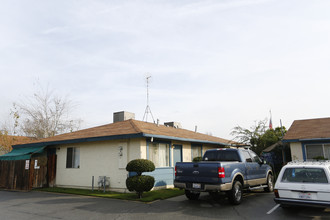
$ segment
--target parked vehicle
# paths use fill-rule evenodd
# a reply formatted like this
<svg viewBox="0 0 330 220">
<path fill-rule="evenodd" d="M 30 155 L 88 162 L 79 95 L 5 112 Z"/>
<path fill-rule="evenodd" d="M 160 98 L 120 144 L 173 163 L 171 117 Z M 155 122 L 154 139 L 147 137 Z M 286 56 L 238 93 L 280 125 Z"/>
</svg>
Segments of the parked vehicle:
<svg viewBox="0 0 330 220">
<path fill-rule="evenodd" d="M 286 165 L 282 168 L 280 173 L 276 182 L 274 191 L 275 195 L 274 201 L 279 204 L 283 207 L 296 206 L 307 206 L 326 207 L 330 207 L 330 161 L 318 162 L 291 162 Z"/>
<path fill-rule="evenodd" d="M 268 165 L 252 151 L 247 149 L 220 148 L 222 149 L 214 149 L 206 151 L 201 162 L 177 162 L 175 169 L 175 175 L 174 186 L 178 188 L 185 189 L 185 194 L 188 199 L 192 200 L 196 200 L 199 198 L 200 192 L 207 192 L 211 193 L 218 192 L 226 192 L 230 202 L 233 204 L 240 204 L 242 200 L 242 193 L 244 188 L 254 188 L 252 187 L 264 188 L 266 192 L 273 191 L 273 173 L 271 167 Z"/>
</svg>

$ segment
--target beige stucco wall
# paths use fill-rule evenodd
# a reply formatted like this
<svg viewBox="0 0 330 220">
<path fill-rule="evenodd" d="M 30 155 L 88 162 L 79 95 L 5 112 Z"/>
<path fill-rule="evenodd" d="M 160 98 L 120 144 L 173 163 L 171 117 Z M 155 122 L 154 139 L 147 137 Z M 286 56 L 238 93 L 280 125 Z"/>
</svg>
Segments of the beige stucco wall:
<svg viewBox="0 0 330 220">
<path fill-rule="evenodd" d="M 92 176 L 94 176 L 94 186 L 98 187 L 97 182 L 99 176 L 105 176 L 110 177 L 110 187 L 114 190 L 118 189 L 121 190 L 126 188 L 125 182 L 128 174 L 125 168 L 127 163 L 131 160 L 140 158 L 141 152 L 140 146 L 144 146 L 140 142 L 146 142 L 141 139 L 132 139 L 128 140 L 120 140 L 112 141 L 92 142 L 57 146 L 57 163 L 56 186 L 75 187 L 88 188 L 92 187 Z M 80 168 L 66 168 L 66 163 L 67 147 L 80 147 Z"/>
<path fill-rule="evenodd" d="M 296 142 L 294 143 L 290 143 L 291 155 L 291 157 L 293 161 L 296 160 L 303 160 L 303 157 L 302 146 L 300 142 Z"/>
<path fill-rule="evenodd" d="M 217 148 L 217 147 L 216 147 L 213 145 L 203 145 L 203 156 L 205 152 L 206 151 L 210 149 L 213 149 Z M 219 146 L 218 149 L 219 148 L 220 148 Z"/>
<path fill-rule="evenodd" d="M 173 142 L 173 144 L 180 145 L 182 145 L 183 162 L 191 162 L 192 160 L 191 143 L 189 142 Z M 202 145 L 202 154 L 203 156 L 206 150 L 217 148 L 213 145 Z M 173 159 L 173 154 L 172 157 Z"/>
</svg>

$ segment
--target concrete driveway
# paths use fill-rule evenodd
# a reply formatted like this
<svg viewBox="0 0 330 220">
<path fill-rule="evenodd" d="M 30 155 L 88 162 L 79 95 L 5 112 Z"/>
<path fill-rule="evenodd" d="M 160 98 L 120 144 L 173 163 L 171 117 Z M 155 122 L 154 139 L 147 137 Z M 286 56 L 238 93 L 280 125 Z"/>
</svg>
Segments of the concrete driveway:
<svg viewBox="0 0 330 220">
<path fill-rule="evenodd" d="M 326 209 L 302 209 L 284 210 L 275 207 L 276 205 L 273 201 L 273 193 L 268 193 L 258 192 L 245 194 L 242 205 L 234 206 L 230 205 L 226 198 L 221 196 L 214 198 L 204 193 L 198 201 L 189 201 L 183 196 L 151 203 L 148 204 L 137 202 L 70 195 L 48 193 L 42 192 L 18 192 L 0 191 L 0 219 L 20 220 L 29 219 L 37 220 L 40 219 L 77 219 L 81 220 L 86 219 L 187 219 L 303 219 L 330 219 L 330 210 Z"/>
</svg>

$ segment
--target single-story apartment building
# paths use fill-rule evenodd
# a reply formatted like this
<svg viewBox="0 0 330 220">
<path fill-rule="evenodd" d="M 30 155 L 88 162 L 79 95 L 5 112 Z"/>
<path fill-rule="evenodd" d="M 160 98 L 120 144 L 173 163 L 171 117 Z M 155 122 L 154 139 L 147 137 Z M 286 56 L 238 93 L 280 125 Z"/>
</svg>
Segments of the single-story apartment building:
<svg viewBox="0 0 330 220">
<path fill-rule="evenodd" d="M 154 172 L 147 174 L 155 177 L 155 187 L 172 187 L 173 183 L 175 162 L 190 162 L 195 157 L 202 156 L 207 149 L 216 148 L 235 145 L 234 142 L 224 139 L 180 128 L 180 124 L 172 122 L 163 125 L 135 120 L 134 114 L 126 112 L 118 112 L 114 114 L 114 122 L 110 124 L 77 131 L 35 141 L 31 143 L 13 146 L 13 151 L 6 155 L 0 157 L 0 160 L 29 160 L 35 163 L 28 168 L 38 167 L 39 162 L 36 158 L 35 152 L 37 152 L 39 160 L 45 160 L 56 157 L 56 165 L 47 168 L 54 167 L 55 171 L 48 170 L 52 175 L 56 174 L 53 185 L 60 187 L 87 188 L 92 188 L 92 177 L 95 177 L 95 186 L 100 178 L 106 176 L 109 181 L 111 190 L 126 191 L 126 179 L 129 175 L 125 168 L 128 162 L 134 159 L 148 159 L 154 162 L 156 169 Z"/>
<path fill-rule="evenodd" d="M 289 143 L 291 151 L 291 156 L 292 160 L 311 160 L 317 158 L 325 158 L 330 159 L 330 118 L 316 118 L 318 119 L 295 120 L 289 129 L 284 137 L 283 141 Z"/>
</svg>

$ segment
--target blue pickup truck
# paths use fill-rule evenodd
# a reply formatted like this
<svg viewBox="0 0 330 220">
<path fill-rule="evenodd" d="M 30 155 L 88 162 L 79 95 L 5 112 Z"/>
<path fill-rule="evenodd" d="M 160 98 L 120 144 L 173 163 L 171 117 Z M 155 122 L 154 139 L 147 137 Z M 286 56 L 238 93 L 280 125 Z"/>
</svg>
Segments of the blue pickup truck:
<svg viewBox="0 0 330 220">
<path fill-rule="evenodd" d="M 237 205 L 241 203 L 243 189 L 247 189 L 264 188 L 265 191 L 269 192 L 273 191 L 273 173 L 271 167 L 265 163 L 265 161 L 261 159 L 252 151 L 248 149 L 224 148 L 207 150 L 204 155 L 202 161 L 198 162 L 176 162 L 174 186 L 178 188 L 185 189 L 185 194 L 188 199 L 192 200 L 196 200 L 199 198 L 200 192 L 207 192 L 211 193 L 222 192 L 226 192 L 228 198 L 231 203 Z"/>
</svg>

